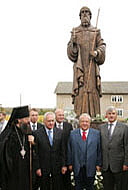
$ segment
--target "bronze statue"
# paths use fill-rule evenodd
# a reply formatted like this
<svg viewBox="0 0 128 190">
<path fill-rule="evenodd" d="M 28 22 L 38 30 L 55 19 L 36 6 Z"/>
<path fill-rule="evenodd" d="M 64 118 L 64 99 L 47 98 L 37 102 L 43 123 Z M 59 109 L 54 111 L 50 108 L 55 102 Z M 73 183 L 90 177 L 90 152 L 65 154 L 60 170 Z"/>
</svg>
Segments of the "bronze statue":
<svg viewBox="0 0 128 190">
<path fill-rule="evenodd" d="M 100 74 L 99 65 L 103 64 L 105 60 L 105 49 L 106 45 L 101 37 L 101 35 L 100 30 L 95 27 L 92 26 L 90 21 L 91 21 L 92 14 L 89 8 L 87 7 L 82 7 L 79 14 L 81 22 L 80 26 L 73 28 L 71 38 L 68 44 L 67 52 L 68 54 L 69 59 L 74 63 L 73 69 L 74 73 L 73 80 L 73 90 L 72 95 L 74 107 L 74 110 L 78 117 L 81 113 L 88 113 L 91 117 L 95 117 L 98 114 L 100 114 L 100 97 L 102 96 L 101 89 L 101 79 Z"/>
</svg>

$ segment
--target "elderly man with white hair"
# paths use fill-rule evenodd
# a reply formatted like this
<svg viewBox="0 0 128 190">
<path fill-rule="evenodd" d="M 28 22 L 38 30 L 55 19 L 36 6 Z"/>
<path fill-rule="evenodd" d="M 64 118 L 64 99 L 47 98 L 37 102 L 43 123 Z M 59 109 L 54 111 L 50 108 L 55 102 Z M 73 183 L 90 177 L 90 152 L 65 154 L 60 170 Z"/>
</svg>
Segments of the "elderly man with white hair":
<svg viewBox="0 0 128 190">
<path fill-rule="evenodd" d="M 72 131 L 71 132 L 69 140 L 68 149 L 68 163 L 69 169 L 73 171 L 74 172 L 75 184 L 75 190 L 83 190 L 84 188 L 87 190 L 94 190 L 94 181 L 96 170 L 100 171 L 101 162 L 100 137 L 100 133 L 97 129 L 90 128 L 91 119 L 89 115 L 85 113 L 83 113 L 79 118 L 79 128 L 76 129 Z"/>
</svg>

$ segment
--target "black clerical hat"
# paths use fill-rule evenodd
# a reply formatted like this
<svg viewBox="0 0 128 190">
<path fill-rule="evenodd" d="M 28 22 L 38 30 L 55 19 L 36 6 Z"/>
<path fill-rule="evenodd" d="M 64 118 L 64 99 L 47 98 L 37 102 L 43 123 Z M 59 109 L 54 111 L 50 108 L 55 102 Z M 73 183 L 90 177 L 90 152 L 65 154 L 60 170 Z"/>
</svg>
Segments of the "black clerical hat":
<svg viewBox="0 0 128 190">
<path fill-rule="evenodd" d="M 26 118 L 24 117 L 29 117 L 29 107 L 27 106 L 20 106 L 22 107 L 17 107 L 13 108 L 11 115 L 7 124 L 4 130 L 0 135 L 0 141 L 4 142 L 2 141 L 6 138 L 7 138 L 12 131 L 12 128 L 14 127 L 11 127 L 12 123 L 16 121 L 17 119 Z"/>
<path fill-rule="evenodd" d="M 8 122 L 9 124 L 13 122 L 14 120 L 23 118 L 28 117 L 29 117 L 29 107 L 27 106 L 20 106 L 22 107 L 17 107 L 13 108 L 10 118 Z"/>
</svg>

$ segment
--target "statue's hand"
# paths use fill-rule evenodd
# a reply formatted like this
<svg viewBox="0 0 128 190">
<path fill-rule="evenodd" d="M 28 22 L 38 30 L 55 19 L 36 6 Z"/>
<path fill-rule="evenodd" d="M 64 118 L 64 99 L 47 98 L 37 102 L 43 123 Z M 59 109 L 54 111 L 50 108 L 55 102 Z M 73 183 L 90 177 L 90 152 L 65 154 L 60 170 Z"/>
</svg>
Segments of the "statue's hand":
<svg viewBox="0 0 128 190">
<path fill-rule="evenodd" d="M 73 34 L 72 38 L 72 42 L 73 44 L 77 44 L 77 39 L 76 35 L 74 36 Z"/>
<path fill-rule="evenodd" d="M 97 51 L 90 51 L 90 55 L 92 58 L 96 58 L 98 53 Z"/>
<path fill-rule="evenodd" d="M 77 39 L 76 35 L 72 35 L 71 41 L 74 54 L 75 53 L 79 52 L 78 51 Z"/>
</svg>

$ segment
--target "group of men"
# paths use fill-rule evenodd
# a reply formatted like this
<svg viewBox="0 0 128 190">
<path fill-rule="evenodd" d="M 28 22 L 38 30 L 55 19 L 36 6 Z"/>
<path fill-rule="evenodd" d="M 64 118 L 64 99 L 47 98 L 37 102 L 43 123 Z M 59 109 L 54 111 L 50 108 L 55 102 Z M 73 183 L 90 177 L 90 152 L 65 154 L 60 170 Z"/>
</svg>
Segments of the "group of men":
<svg viewBox="0 0 128 190">
<path fill-rule="evenodd" d="M 99 130 L 91 128 L 91 117 L 86 113 L 81 114 L 79 118 L 79 124 L 78 128 L 73 130 L 72 125 L 69 123 L 64 121 L 64 111 L 60 109 L 56 109 L 55 113 L 51 112 L 44 113 L 44 123 L 42 124 L 37 122 L 38 118 L 38 111 L 35 109 L 31 109 L 30 112 L 27 105 L 22 107 L 14 108 L 10 118 L 5 128 L 0 135 L 0 168 L 1 190 L 26 190 L 30 189 L 37 190 L 40 186 L 40 190 L 72 190 L 70 173 L 73 171 L 74 175 L 75 185 L 75 190 L 94 190 L 94 183 L 96 171 L 102 171 L 104 190 L 127 190 L 128 188 L 128 126 L 117 121 L 117 110 L 113 107 L 107 108 L 106 112 L 107 122 L 99 127 Z"/>
<path fill-rule="evenodd" d="M 1 182 L 0 186 L 2 190 L 26 190 L 30 189 L 37 190 L 40 186 L 40 190 L 50 190 L 51 188 L 54 190 L 71 190 L 70 173 L 66 166 L 67 161 L 67 144 L 70 133 L 72 129 L 72 125 L 64 120 L 64 111 L 60 109 L 56 109 L 55 113 L 51 112 L 45 113 L 44 118 L 44 124 L 37 122 L 38 118 L 38 110 L 34 109 L 29 110 L 28 106 L 24 106 L 22 107 L 18 107 L 13 109 L 12 113 L 8 122 L 4 130 L 0 135 L 0 170 Z"/>
<path fill-rule="evenodd" d="M 25 106 L 14 108 L 7 124 L 5 121 L 5 114 L 0 111 L 0 190 L 38 190 L 40 187 L 40 190 L 71 190 L 71 172 L 74 172 L 75 190 L 94 190 L 94 183 L 96 171 L 102 171 L 103 179 L 103 184 L 104 190 L 128 190 L 128 126 L 125 124 L 117 121 L 117 110 L 113 107 L 107 108 L 106 113 L 107 122 L 99 127 L 98 130 L 91 128 L 91 117 L 93 117 L 100 113 L 101 81 L 99 66 L 103 64 L 105 60 L 105 53 L 106 45 L 101 37 L 100 30 L 90 24 L 92 15 L 91 10 L 87 7 L 81 7 L 79 15 L 81 22 L 80 26 L 73 28 L 71 38 L 68 44 L 67 51 L 69 59 L 74 62 L 73 71 L 74 69 L 73 88 L 72 96 L 74 105 L 74 110 L 79 118 L 78 128 L 73 130 L 72 125 L 69 123 L 64 121 L 64 111 L 58 108 L 55 112 L 47 112 L 44 116 L 44 124 L 38 123 L 38 111 L 34 109 L 29 110 L 28 106 Z"/>
<path fill-rule="evenodd" d="M 91 120 L 90 116 L 84 112 L 79 118 L 79 128 L 72 131 L 69 138 L 68 149 L 68 160 L 67 164 L 69 167 L 69 169 L 74 171 L 75 183 L 75 190 L 82 190 L 84 189 L 89 190 L 94 190 L 94 186 L 95 174 L 96 170 L 98 171 L 102 171 L 103 179 L 103 184 L 104 190 L 128 190 L 128 126 L 125 124 L 117 121 L 117 109 L 111 106 L 106 109 L 106 117 L 109 121 L 104 124 L 99 126 L 99 130 L 94 129 L 90 128 Z"/>
</svg>

